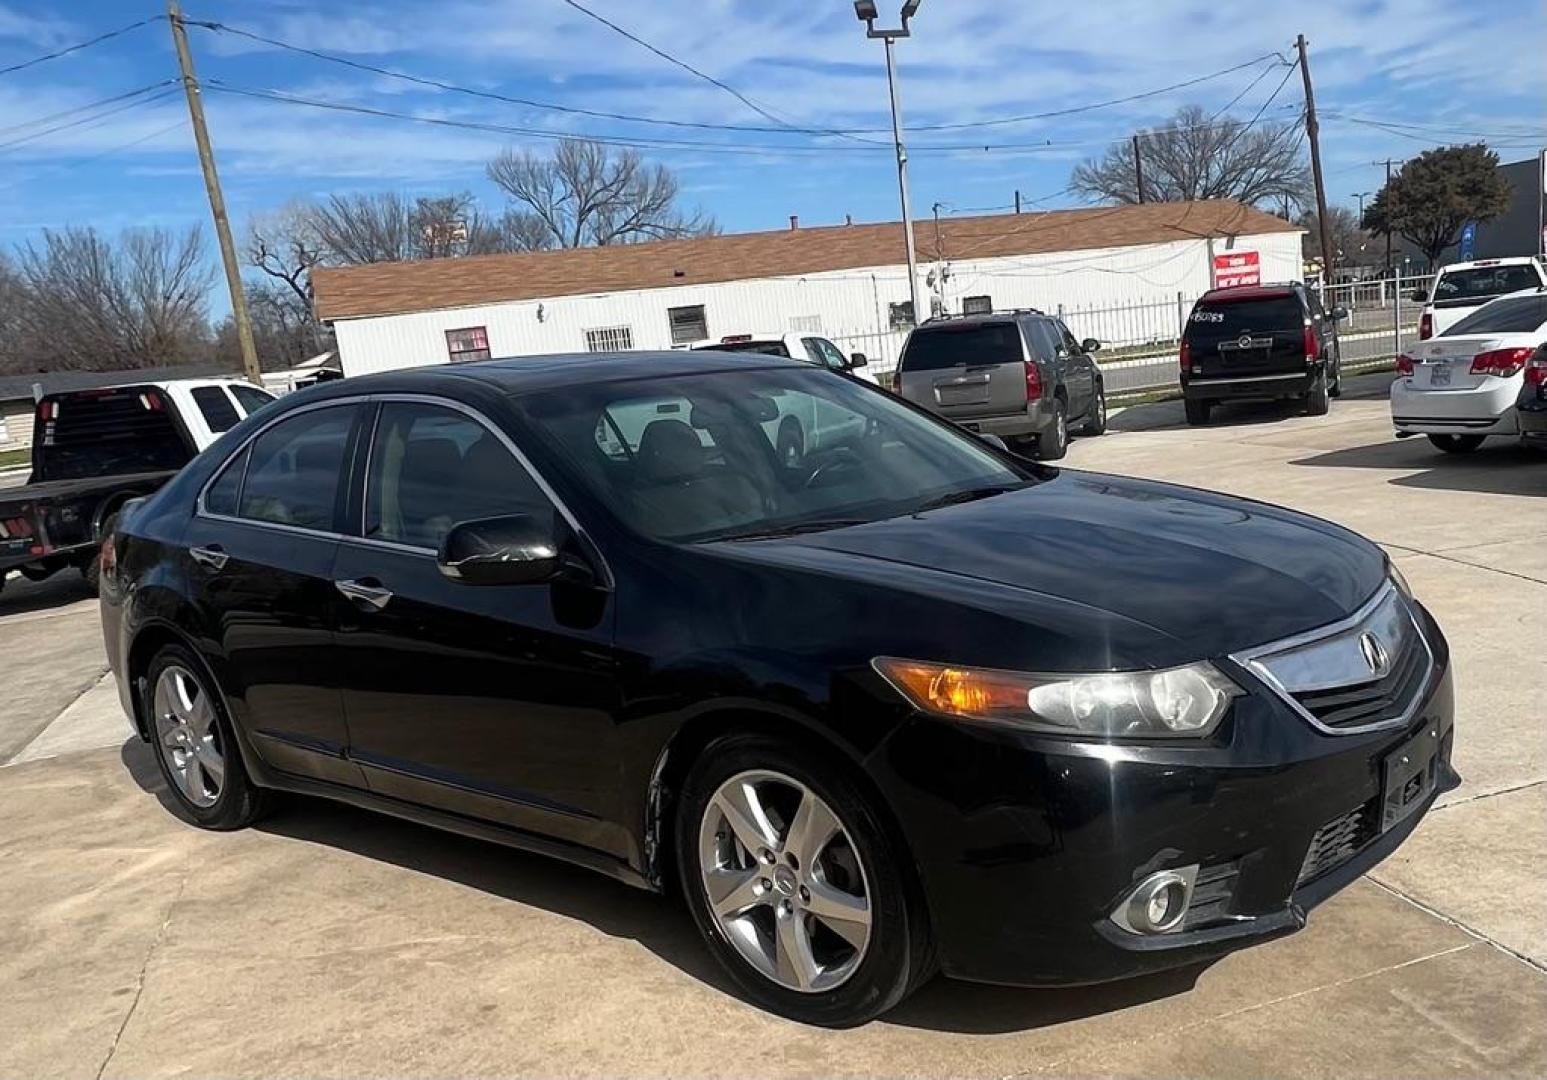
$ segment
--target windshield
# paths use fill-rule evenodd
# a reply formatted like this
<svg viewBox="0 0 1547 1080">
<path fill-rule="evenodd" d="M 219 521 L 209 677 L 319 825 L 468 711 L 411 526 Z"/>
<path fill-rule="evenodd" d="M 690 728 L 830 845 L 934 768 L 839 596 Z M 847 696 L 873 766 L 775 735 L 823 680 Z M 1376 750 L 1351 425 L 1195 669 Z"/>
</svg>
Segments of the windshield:
<svg viewBox="0 0 1547 1080">
<path fill-rule="evenodd" d="M 1019 330 L 1014 322 L 947 324 L 915 330 L 907 340 L 900 364 L 905 371 L 927 371 L 967 365 L 992 365 L 1009 362 L 1020 363 L 1024 358 Z"/>
<path fill-rule="evenodd" d="M 1486 333 L 1526 333 L 1535 331 L 1547 322 L 1547 294 L 1537 293 L 1525 296 L 1505 298 L 1491 303 L 1461 319 L 1438 336 L 1455 336 Z"/>
<path fill-rule="evenodd" d="M 1300 331 L 1304 323 L 1304 313 L 1297 297 L 1291 293 L 1280 296 L 1238 300 L 1203 300 L 1196 305 L 1187 323 L 1186 338 L 1193 345 L 1237 339 L 1244 334 L 1287 330 Z"/>
<path fill-rule="evenodd" d="M 1434 291 L 1433 302 L 1438 306 L 1456 303 L 1467 303 L 1535 287 L 1543 283 L 1535 268 L 1528 264 L 1514 264 L 1442 272 Z"/>
<path fill-rule="evenodd" d="M 637 532 L 659 539 L 682 541 L 742 538 L 824 528 L 887 518 L 1024 485 L 1031 475 L 1006 463 L 976 439 L 918 413 L 891 396 L 825 372 L 780 368 L 580 385 L 521 398 L 520 406 L 560 459 L 570 465 L 589 489 Z"/>
</svg>

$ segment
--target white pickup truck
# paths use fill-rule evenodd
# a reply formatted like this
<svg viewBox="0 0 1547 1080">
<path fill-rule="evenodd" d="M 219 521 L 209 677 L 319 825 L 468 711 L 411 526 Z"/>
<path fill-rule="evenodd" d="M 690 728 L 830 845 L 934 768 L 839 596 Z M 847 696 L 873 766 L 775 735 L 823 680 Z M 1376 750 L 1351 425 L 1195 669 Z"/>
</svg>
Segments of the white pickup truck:
<svg viewBox="0 0 1547 1080">
<path fill-rule="evenodd" d="M 692 344 L 689 349 L 737 352 L 754 352 L 790 358 L 811 363 L 877 385 L 877 379 L 867 370 L 868 360 L 864 354 L 856 352 L 847 356 L 827 338 L 807 332 L 761 334 L 744 333 L 725 336 L 717 340 L 706 340 Z"/>
<path fill-rule="evenodd" d="M 1525 256 L 1470 261 L 1451 264 L 1441 269 L 1430 291 L 1416 290 L 1411 298 L 1425 305 L 1420 318 L 1420 340 L 1426 340 L 1444 333 L 1447 329 L 1491 300 L 1507 294 L 1547 285 L 1547 268 L 1540 257 Z"/>
</svg>

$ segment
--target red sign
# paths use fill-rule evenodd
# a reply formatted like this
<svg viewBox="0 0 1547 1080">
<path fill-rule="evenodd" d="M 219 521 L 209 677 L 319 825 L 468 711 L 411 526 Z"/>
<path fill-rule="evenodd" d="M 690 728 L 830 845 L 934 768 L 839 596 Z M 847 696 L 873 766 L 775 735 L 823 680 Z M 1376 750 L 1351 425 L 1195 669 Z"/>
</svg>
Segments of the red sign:
<svg viewBox="0 0 1547 1080">
<path fill-rule="evenodd" d="M 1234 251 L 1215 255 L 1213 262 L 1214 285 L 1218 288 L 1226 288 L 1238 286 L 1255 286 L 1261 283 L 1259 253 L 1255 251 Z"/>
</svg>

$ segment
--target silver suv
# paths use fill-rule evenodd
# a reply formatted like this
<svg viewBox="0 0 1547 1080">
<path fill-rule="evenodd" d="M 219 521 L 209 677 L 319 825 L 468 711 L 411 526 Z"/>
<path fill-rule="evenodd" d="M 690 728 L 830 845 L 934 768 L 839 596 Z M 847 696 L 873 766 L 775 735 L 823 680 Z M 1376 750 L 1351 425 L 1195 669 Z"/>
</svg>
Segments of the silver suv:
<svg viewBox="0 0 1547 1080">
<path fill-rule="evenodd" d="M 1015 312 L 932 319 L 915 329 L 906 341 L 897 372 L 896 389 L 901 396 L 974 432 L 1000 436 L 1015 449 L 1032 452 L 1044 459 L 1061 459 L 1066 452 L 1071 424 L 1084 434 L 1100 435 L 1106 430 L 1107 413 L 1102 376 L 1092 356 L 1101 346 L 1094 338 L 1078 342 L 1061 320 L 1033 310 Z"/>
</svg>

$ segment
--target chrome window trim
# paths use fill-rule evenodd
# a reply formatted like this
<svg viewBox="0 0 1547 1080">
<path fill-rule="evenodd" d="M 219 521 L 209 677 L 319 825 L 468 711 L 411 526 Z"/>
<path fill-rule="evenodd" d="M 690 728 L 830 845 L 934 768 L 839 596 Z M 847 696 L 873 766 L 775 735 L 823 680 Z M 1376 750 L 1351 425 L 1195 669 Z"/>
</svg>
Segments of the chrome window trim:
<svg viewBox="0 0 1547 1080">
<path fill-rule="evenodd" d="M 1299 716 L 1321 733 L 1336 736 L 1354 735 L 1399 728 L 1409 723 L 1422 705 L 1432 684 L 1435 668 L 1435 659 L 1433 649 L 1408 600 L 1388 577 L 1380 588 L 1353 614 L 1333 623 L 1306 632 L 1229 655 L 1229 659 L 1251 673 Z M 1367 724 L 1347 727 L 1334 727 L 1324 724 L 1302 705 L 1265 664 L 1264 658 L 1318 642 L 1346 632 L 1364 623 L 1394 593 L 1425 652 L 1427 664 L 1420 688 L 1399 714 Z"/>
<path fill-rule="evenodd" d="M 205 507 L 205 493 L 231 461 L 271 428 L 296 415 L 329 407 L 369 405 L 390 402 L 410 402 L 444 407 L 468 416 L 494 435 L 513 456 L 574 532 L 596 562 L 600 587 L 610 591 L 616 582 L 601 550 L 567 505 L 515 442 L 482 412 L 459 401 L 433 394 L 406 392 L 387 392 L 336 397 L 295 407 L 272 419 L 251 434 L 232 451 L 201 488 L 195 503 L 195 517 L 281 531 L 367 547 L 375 547 L 434 558 L 438 556 L 437 550 L 379 539 L 211 513 Z M 356 525 L 363 534 L 370 458 L 380 414 L 379 409 L 370 422 L 364 472 L 361 477 L 361 519 Z"/>
</svg>

